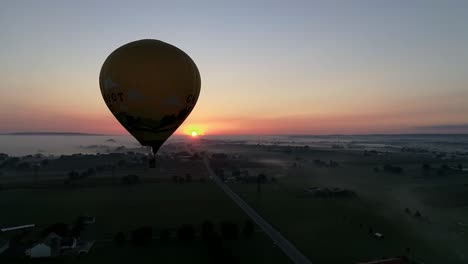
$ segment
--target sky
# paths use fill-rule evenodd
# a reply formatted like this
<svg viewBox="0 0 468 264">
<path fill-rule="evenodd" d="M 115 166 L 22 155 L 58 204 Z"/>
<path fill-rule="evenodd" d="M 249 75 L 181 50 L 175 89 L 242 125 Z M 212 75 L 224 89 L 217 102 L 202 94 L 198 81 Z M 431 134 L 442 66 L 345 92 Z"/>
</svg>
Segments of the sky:
<svg viewBox="0 0 468 264">
<path fill-rule="evenodd" d="M 107 56 L 118 47 L 134 40 L 152 38 L 171 43 L 188 53 L 198 66 L 202 81 L 201 93 L 196 107 L 177 133 L 185 133 L 193 127 L 207 134 L 361 134 L 390 133 L 468 133 L 468 1 L 218 1 L 33 1 L 5 0 L 0 3 L 0 133 L 24 131 L 69 131 L 118 134 L 127 133 L 110 113 L 101 96 L 98 80 L 100 69 Z"/>
</svg>

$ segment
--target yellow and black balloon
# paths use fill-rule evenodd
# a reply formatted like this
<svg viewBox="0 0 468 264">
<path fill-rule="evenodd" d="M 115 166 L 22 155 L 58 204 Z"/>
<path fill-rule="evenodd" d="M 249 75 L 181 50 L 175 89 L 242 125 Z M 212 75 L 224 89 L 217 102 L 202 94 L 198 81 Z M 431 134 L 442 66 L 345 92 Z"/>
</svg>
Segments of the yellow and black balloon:
<svg viewBox="0 0 468 264">
<path fill-rule="evenodd" d="M 110 54 L 103 64 L 99 78 L 99 82 L 102 95 L 109 109 L 126 130 L 138 140 L 140 144 L 151 147 L 154 155 L 161 146 L 175 131 L 183 122 L 191 112 L 199 97 L 201 82 L 199 72 L 194 62 L 185 52 L 174 46 L 158 40 L 145 39 L 132 42 L 122 46 Z"/>
</svg>

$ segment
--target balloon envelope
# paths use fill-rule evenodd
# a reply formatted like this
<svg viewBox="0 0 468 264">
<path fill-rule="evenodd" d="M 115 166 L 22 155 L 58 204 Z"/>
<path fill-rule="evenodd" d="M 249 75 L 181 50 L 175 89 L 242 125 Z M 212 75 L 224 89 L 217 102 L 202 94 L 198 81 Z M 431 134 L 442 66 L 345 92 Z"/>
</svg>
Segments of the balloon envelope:
<svg viewBox="0 0 468 264">
<path fill-rule="evenodd" d="M 180 49 L 167 43 L 157 40 L 146 39 L 129 43 L 117 49 L 108 56 L 101 69 L 99 80 L 102 95 L 108 107 L 120 123 L 144 146 L 152 146 L 154 154 L 164 142 L 183 122 L 190 113 L 198 100 L 201 84 L 199 71 L 190 57 Z"/>
</svg>

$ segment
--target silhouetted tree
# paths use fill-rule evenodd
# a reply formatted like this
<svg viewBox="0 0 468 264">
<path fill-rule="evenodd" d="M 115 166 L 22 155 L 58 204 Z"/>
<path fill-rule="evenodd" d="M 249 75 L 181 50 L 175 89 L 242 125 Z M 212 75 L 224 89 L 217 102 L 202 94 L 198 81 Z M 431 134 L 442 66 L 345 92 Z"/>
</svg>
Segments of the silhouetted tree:
<svg viewBox="0 0 468 264">
<path fill-rule="evenodd" d="M 414 216 L 418 218 L 422 217 L 421 213 L 417 210 L 416 211 L 414 214 Z"/>
<path fill-rule="evenodd" d="M 0 153 L 0 161 L 2 161 L 8 159 L 9 155 L 4 153 Z"/>
<path fill-rule="evenodd" d="M 139 177 L 136 175 L 126 175 L 128 176 L 123 176 L 122 179 L 122 184 L 128 185 L 135 184 L 139 183 L 140 181 Z"/>
<path fill-rule="evenodd" d="M 232 176 L 235 177 L 241 176 L 240 175 L 240 169 L 234 169 L 232 172 Z"/>
<path fill-rule="evenodd" d="M 53 232 L 54 233 L 60 236 L 64 237 L 68 235 L 69 233 L 69 228 L 67 224 L 65 223 L 60 222 L 51 225 L 42 230 L 41 235 L 42 237 L 46 237 L 48 235 Z"/>
<path fill-rule="evenodd" d="M 78 217 L 76 221 L 71 230 L 71 235 L 74 237 L 80 237 L 81 234 L 85 227 L 84 220 L 84 218 L 80 217 Z"/>
<path fill-rule="evenodd" d="M 230 222 L 224 222 L 222 223 L 221 224 L 221 234 L 224 240 L 225 239 L 230 240 L 237 239 L 238 237 L 238 225 Z"/>
<path fill-rule="evenodd" d="M 187 173 L 185 176 L 185 181 L 187 182 L 191 182 L 192 181 L 192 177 L 190 173 Z"/>
<path fill-rule="evenodd" d="M 22 162 L 18 164 L 17 163 L 16 169 L 19 170 L 27 170 L 31 168 L 31 164 L 27 162 Z"/>
<path fill-rule="evenodd" d="M 250 219 L 246 221 L 243 228 L 243 234 L 247 236 L 248 237 L 252 237 L 254 233 L 254 225 L 253 223 Z"/>
<path fill-rule="evenodd" d="M 45 160 L 42 160 L 40 164 L 41 164 L 42 167 L 48 166 L 49 164 L 49 160 L 47 159 L 43 159 Z"/>
<path fill-rule="evenodd" d="M 170 240 L 171 233 L 169 229 L 165 228 L 167 229 L 163 229 L 160 233 L 160 240 L 166 242 Z"/>
<path fill-rule="evenodd" d="M 91 176 L 95 174 L 96 172 L 97 171 L 93 168 L 88 168 L 87 171 L 86 170 L 88 176 Z"/>
<path fill-rule="evenodd" d="M 386 164 L 385 166 L 384 164 L 383 170 L 387 172 L 398 174 L 403 173 L 403 168 L 395 166 L 389 165 L 391 164 Z"/>
<path fill-rule="evenodd" d="M 195 237 L 195 230 L 193 226 L 188 224 L 183 224 L 185 225 L 180 226 L 177 232 L 177 236 L 179 240 L 184 241 L 193 241 Z"/>
<path fill-rule="evenodd" d="M 0 166 L 2 168 L 15 168 L 16 164 L 20 161 L 20 158 L 16 157 L 8 157 L 10 158 L 6 158 Z"/>
<path fill-rule="evenodd" d="M 71 181 L 76 180 L 80 178 L 80 174 L 74 170 L 73 170 L 69 172 L 68 175 L 68 179 Z"/>
<path fill-rule="evenodd" d="M 37 183 L 38 176 L 40 167 L 38 164 L 34 164 L 33 167 L 33 179 L 34 183 Z"/>
<path fill-rule="evenodd" d="M 214 234 L 214 224 L 210 221 L 207 220 L 202 223 L 201 228 L 202 237 L 204 241 L 209 241 L 207 240 L 211 239 Z"/>
<path fill-rule="evenodd" d="M 425 163 L 422 165 L 422 169 L 424 170 L 428 170 L 432 168 L 431 167 L 430 164 Z"/>
<path fill-rule="evenodd" d="M 437 168 L 437 174 L 440 176 L 444 176 L 446 172 L 443 168 L 439 168 L 438 170 Z"/>
<path fill-rule="evenodd" d="M 147 245 L 151 242 L 152 238 L 152 228 L 149 226 L 144 226 L 137 229 L 132 232 L 132 242 L 136 245 Z"/>
<path fill-rule="evenodd" d="M 125 242 L 126 238 L 124 233 L 122 232 L 118 232 L 114 237 L 114 243 L 119 246 L 123 246 L 121 245 L 125 244 Z"/>
</svg>

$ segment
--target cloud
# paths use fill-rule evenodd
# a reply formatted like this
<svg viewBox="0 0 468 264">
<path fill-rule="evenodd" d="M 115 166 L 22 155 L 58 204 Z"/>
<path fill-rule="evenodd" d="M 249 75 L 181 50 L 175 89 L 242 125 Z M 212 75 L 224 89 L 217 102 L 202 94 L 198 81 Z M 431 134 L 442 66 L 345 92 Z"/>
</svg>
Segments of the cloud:
<svg viewBox="0 0 468 264">
<path fill-rule="evenodd" d="M 468 133 L 468 124 L 446 124 L 442 125 L 431 125 L 415 127 L 415 130 L 422 132 L 444 133 Z"/>
</svg>

